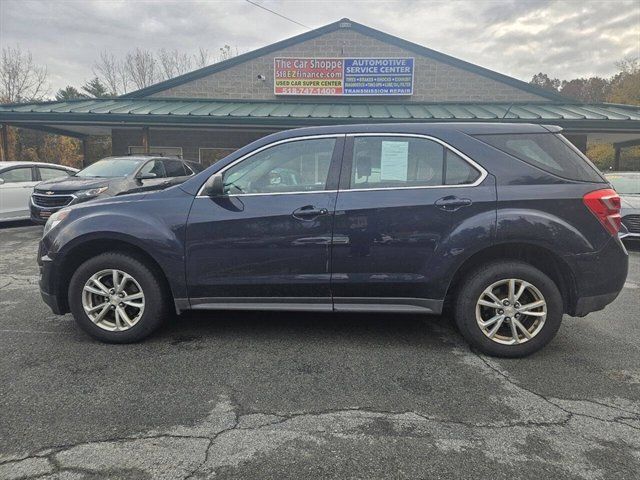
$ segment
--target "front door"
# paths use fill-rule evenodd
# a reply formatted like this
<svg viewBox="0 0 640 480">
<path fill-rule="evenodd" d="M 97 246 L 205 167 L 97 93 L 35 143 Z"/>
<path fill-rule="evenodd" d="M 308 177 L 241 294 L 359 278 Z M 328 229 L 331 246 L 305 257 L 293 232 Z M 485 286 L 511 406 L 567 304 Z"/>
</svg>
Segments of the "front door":
<svg viewBox="0 0 640 480">
<path fill-rule="evenodd" d="M 162 189 L 169 185 L 164 163 L 162 159 L 153 159 L 148 161 L 141 167 L 136 176 L 136 187 L 132 188 L 128 193 L 139 192 Z"/>
<path fill-rule="evenodd" d="M 4 219 L 21 218 L 28 218 L 30 214 L 29 204 L 33 188 L 39 181 L 35 180 L 34 169 L 30 167 L 16 167 L 5 170 L 0 173 L 0 207 L 0 218 Z"/>
<path fill-rule="evenodd" d="M 390 135 L 363 135 L 349 137 L 346 147 L 336 208 L 332 257 L 332 290 L 336 310 L 395 310 L 440 312 L 442 295 L 448 285 L 443 277 L 447 262 L 454 262 L 456 255 L 463 253 L 465 237 L 475 243 L 491 233 L 495 219 L 495 186 L 480 167 L 435 139 L 422 136 Z M 465 230 L 466 221 L 472 217 L 480 218 L 481 225 L 473 231 Z"/>
<path fill-rule="evenodd" d="M 329 269 L 332 228 L 343 136 L 323 136 L 283 141 L 260 149 L 223 169 L 224 195 L 216 197 L 197 196 L 191 210 L 187 227 L 187 280 L 191 305 L 195 308 L 211 308 L 217 306 L 228 308 L 267 308 L 275 302 L 293 308 L 331 310 L 330 273 Z"/>
</svg>

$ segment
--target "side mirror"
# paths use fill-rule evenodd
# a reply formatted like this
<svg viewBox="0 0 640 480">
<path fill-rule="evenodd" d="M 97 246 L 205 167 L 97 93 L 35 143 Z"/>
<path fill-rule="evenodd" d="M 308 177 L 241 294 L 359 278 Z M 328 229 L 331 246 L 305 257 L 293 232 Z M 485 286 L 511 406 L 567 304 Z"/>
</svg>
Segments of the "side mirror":
<svg viewBox="0 0 640 480">
<path fill-rule="evenodd" d="M 153 179 L 157 177 L 157 174 L 149 172 L 145 173 L 141 173 L 136 176 L 136 179 L 141 180 L 149 179 Z"/>
<path fill-rule="evenodd" d="M 215 174 L 206 181 L 204 186 L 203 193 L 206 195 L 211 197 L 216 196 L 220 196 L 224 195 L 224 191 L 223 174 Z"/>
<path fill-rule="evenodd" d="M 0 186 L 4 184 L 5 182 L 5 180 L 1 178 L 0 179 Z"/>
</svg>

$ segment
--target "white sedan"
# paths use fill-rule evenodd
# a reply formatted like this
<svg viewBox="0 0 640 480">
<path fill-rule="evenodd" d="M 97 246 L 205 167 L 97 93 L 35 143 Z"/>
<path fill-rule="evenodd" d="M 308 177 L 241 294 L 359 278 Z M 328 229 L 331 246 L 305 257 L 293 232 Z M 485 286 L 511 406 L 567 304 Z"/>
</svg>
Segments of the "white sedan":
<svg viewBox="0 0 640 480">
<path fill-rule="evenodd" d="M 30 215 L 29 203 L 34 186 L 42 181 L 72 175 L 79 170 L 69 167 L 47 163 L 31 162 L 0 162 L 0 222 L 29 219 Z"/>
</svg>

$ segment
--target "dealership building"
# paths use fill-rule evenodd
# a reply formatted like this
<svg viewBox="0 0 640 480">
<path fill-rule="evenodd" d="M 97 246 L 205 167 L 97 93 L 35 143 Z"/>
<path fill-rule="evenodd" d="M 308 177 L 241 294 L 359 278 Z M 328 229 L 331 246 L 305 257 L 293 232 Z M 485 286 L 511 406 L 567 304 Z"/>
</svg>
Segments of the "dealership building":
<svg viewBox="0 0 640 480">
<path fill-rule="evenodd" d="M 516 79 L 345 19 L 328 25 L 116 98 L 79 100 L 0 106 L 3 153 L 7 151 L 7 128 L 15 127 L 36 129 L 86 140 L 95 135 L 111 135 L 113 155 L 147 152 L 173 155 L 210 164 L 257 138 L 278 130 L 313 125 L 395 122 L 519 122 L 560 125 L 573 143 L 584 151 L 588 140 L 614 143 L 618 157 L 621 148 L 640 144 L 640 107 L 614 104 L 582 104 Z"/>
</svg>

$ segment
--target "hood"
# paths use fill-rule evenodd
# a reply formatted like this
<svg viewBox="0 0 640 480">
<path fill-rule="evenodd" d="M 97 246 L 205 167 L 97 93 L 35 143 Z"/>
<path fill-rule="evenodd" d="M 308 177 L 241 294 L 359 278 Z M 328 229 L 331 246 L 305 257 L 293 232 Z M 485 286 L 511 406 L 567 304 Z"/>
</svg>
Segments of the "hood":
<svg viewBox="0 0 640 480">
<path fill-rule="evenodd" d="M 640 195 L 630 195 L 620 194 L 621 201 L 621 205 L 623 210 L 640 210 Z"/>
<path fill-rule="evenodd" d="M 80 177 L 71 176 L 45 181 L 36 185 L 35 190 L 40 193 L 50 191 L 57 192 L 74 192 L 80 190 L 84 190 L 108 185 L 115 179 L 107 178 L 102 178 Z"/>
</svg>

